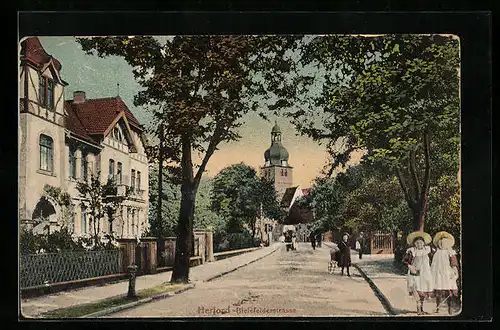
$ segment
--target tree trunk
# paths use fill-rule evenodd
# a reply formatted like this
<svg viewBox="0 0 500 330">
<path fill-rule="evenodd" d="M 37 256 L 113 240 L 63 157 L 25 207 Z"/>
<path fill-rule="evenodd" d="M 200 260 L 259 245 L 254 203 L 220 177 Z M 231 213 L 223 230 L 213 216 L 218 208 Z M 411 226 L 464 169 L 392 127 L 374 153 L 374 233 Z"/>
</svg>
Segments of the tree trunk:
<svg viewBox="0 0 500 330">
<path fill-rule="evenodd" d="M 163 123 L 160 126 L 160 134 L 159 151 L 158 160 L 159 164 L 158 173 L 158 190 L 157 213 L 157 233 L 158 238 L 163 239 L 163 227 L 162 214 L 163 180 L 163 165 L 164 161 L 163 138 L 164 140 L 163 131 Z"/>
<path fill-rule="evenodd" d="M 158 260 L 164 261 L 162 254 L 165 250 L 165 240 L 163 236 L 163 220 L 162 216 L 163 188 L 163 175 L 164 153 L 163 147 L 164 141 L 164 129 L 163 124 L 160 124 L 159 138 L 158 169 L 158 190 L 157 211 L 156 228 L 157 244 Z"/>
<path fill-rule="evenodd" d="M 196 195 L 199 183 L 209 160 L 213 154 L 221 140 L 221 128 L 217 125 L 204 157 L 195 177 L 193 172 L 192 153 L 192 145 L 191 138 L 188 133 L 184 134 L 181 138 L 182 157 L 181 161 L 182 177 L 183 182 L 181 188 L 182 195 L 180 212 L 178 226 L 178 231 L 176 243 L 176 250 L 174 268 L 172 273 L 171 282 L 176 283 L 185 283 L 189 282 L 189 269 L 193 240 L 193 222 L 194 216 Z"/>
<path fill-rule="evenodd" d="M 430 165 L 429 148 L 430 142 L 429 133 L 423 133 L 424 174 L 422 182 L 420 182 L 416 169 L 415 151 L 410 152 L 408 165 L 409 167 L 409 179 L 410 183 L 406 180 L 405 175 L 400 168 L 396 168 L 396 175 L 404 194 L 405 199 L 412 213 L 412 226 L 414 231 L 423 231 L 425 226 L 425 220 L 428 203 L 428 197 L 430 182 Z"/>
<path fill-rule="evenodd" d="M 427 211 L 429 190 L 430 186 L 430 166 L 429 147 L 430 149 L 429 133 L 425 131 L 423 138 L 424 160 L 424 176 L 422 185 L 422 189 L 420 190 L 419 203 L 419 212 L 415 224 L 415 228 L 420 231 L 424 231 L 425 220 Z"/>
<path fill-rule="evenodd" d="M 176 250 L 174 268 L 172 273 L 171 282 L 176 283 L 188 283 L 189 279 L 189 269 L 192 245 L 193 222 L 195 206 L 196 187 L 194 183 L 193 168 L 191 153 L 191 143 L 188 136 L 182 136 L 182 158 L 181 162 L 183 181 L 181 188 L 182 195 L 181 200 L 181 204 L 178 225 L 178 233 L 176 241 Z"/>
</svg>

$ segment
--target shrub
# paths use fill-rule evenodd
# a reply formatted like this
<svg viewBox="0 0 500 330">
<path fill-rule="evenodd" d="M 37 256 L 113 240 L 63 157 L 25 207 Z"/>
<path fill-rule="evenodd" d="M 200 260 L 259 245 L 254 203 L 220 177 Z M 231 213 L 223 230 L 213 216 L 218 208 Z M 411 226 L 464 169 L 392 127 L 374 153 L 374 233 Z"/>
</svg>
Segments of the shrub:
<svg viewBox="0 0 500 330">
<path fill-rule="evenodd" d="M 120 246 L 112 234 L 103 234 L 99 235 L 99 240 L 96 246 L 94 238 L 89 235 L 77 236 L 73 234 L 66 228 L 63 228 L 58 231 L 54 231 L 48 234 L 34 234 L 31 230 L 21 229 L 20 236 L 20 254 L 53 253 L 68 251 L 90 251 L 115 249 Z"/>
<path fill-rule="evenodd" d="M 220 252 L 247 248 L 254 247 L 258 240 L 253 241 L 251 233 L 247 230 L 242 230 L 244 231 L 236 233 L 218 234 L 214 235 L 214 252 Z M 259 241 L 257 245 L 261 243 Z"/>
</svg>

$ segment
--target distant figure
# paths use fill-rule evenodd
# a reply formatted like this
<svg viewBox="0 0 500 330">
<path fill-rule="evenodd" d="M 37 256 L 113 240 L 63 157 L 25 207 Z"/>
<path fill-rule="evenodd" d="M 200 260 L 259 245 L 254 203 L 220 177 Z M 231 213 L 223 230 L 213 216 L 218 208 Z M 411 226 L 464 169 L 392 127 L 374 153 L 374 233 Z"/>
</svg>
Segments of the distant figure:
<svg viewBox="0 0 500 330">
<path fill-rule="evenodd" d="M 318 248 L 319 247 L 321 247 L 322 238 L 322 234 L 320 233 L 319 232 L 316 236 L 316 240 Z"/>
<path fill-rule="evenodd" d="M 309 238 L 310 239 L 313 250 L 315 250 L 316 244 L 314 232 L 311 232 Z"/>
<path fill-rule="evenodd" d="M 365 244 L 365 240 L 364 233 L 362 232 L 360 232 L 359 236 L 356 242 L 356 248 L 358 251 L 359 260 L 360 259 L 362 259 L 363 252 Z"/>
<path fill-rule="evenodd" d="M 341 275 L 344 275 L 344 268 L 347 268 L 347 274 L 350 278 L 350 273 L 349 268 L 351 265 L 350 246 L 349 248 L 348 242 L 349 234 L 346 233 L 345 232 L 339 245 L 340 254 L 338 263 L 341 268 Z"/>
</svg>

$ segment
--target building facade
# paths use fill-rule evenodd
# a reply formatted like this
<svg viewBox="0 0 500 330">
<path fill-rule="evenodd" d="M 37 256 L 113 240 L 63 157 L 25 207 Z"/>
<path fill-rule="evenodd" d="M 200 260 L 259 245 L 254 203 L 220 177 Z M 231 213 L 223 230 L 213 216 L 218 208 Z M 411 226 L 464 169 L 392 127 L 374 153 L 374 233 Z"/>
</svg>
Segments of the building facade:
<svg viewBox="0 0 500 330">
<path fill-rule="evenodd" d="M 37 231 L 60 229 L 64 217 L 69 229 L 78 235 L 92 233 L 89 215 L 76 188 L 78 181 L 89 181 L 91 174 L 100 175 L 100 182 L 105 183 L 110 177 L 117 185 L 117 195 L 127 193 L 127 197 L 117 211 L 112 222 L 101 218 L 100 228 L 102 232 L 109 233 L 111 229 L 119 237 L 131 238 L 139 236 L 148 226 L 148 163 L 145 151 L 146 143 L 142 126 L 133 115 L 119 96 L 99 99 L 87 99 L 85 92 L 75 91 L 72 100 L 65 100 L 65 89 L 68 85 L 60 75 L 62 65 L 59 61 L 46 53 L 38 39 L 31 37 L 22 41 L 20 52 L 20 104 L 19 125 L 20 133 L 19 184 L 19 210 L 20 224 Z M 70 212 L 65 216 L 57 200 L 49 196 L 43 197 L 46 185 L 59 188 L 71 196 Z"/>
</svg>

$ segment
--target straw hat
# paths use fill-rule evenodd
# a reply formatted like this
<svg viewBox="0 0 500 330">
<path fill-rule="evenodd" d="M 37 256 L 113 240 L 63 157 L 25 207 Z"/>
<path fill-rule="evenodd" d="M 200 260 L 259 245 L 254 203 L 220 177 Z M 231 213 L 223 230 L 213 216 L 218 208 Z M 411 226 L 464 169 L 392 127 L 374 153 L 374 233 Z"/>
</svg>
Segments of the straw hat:
<svg viewBox="0 0 500 330">
<path fill-rule="evenodd" d="M 455 244 L 455 240 L 453 236 L 449 233 L 445 231 L 440 231 L 442 232 L 439 232 L 434 236 L 433 243 L 436 247 L 438 243 L 442 238 L 446 238 L 450 240 L 451 242 L 450 248 L 451 247 Z"/>
<path fill-rule="evenodd" d="M 429 244 L 432 240 L 431 236 L 429 234 L 422 231 L 417 231 L 410 233 L 407 237 L 407 242 L 409 245 L 413 244 L 413 241 L 417 238 L 419 237 L 423 239 L 426 244 Z"/>
</svg>

